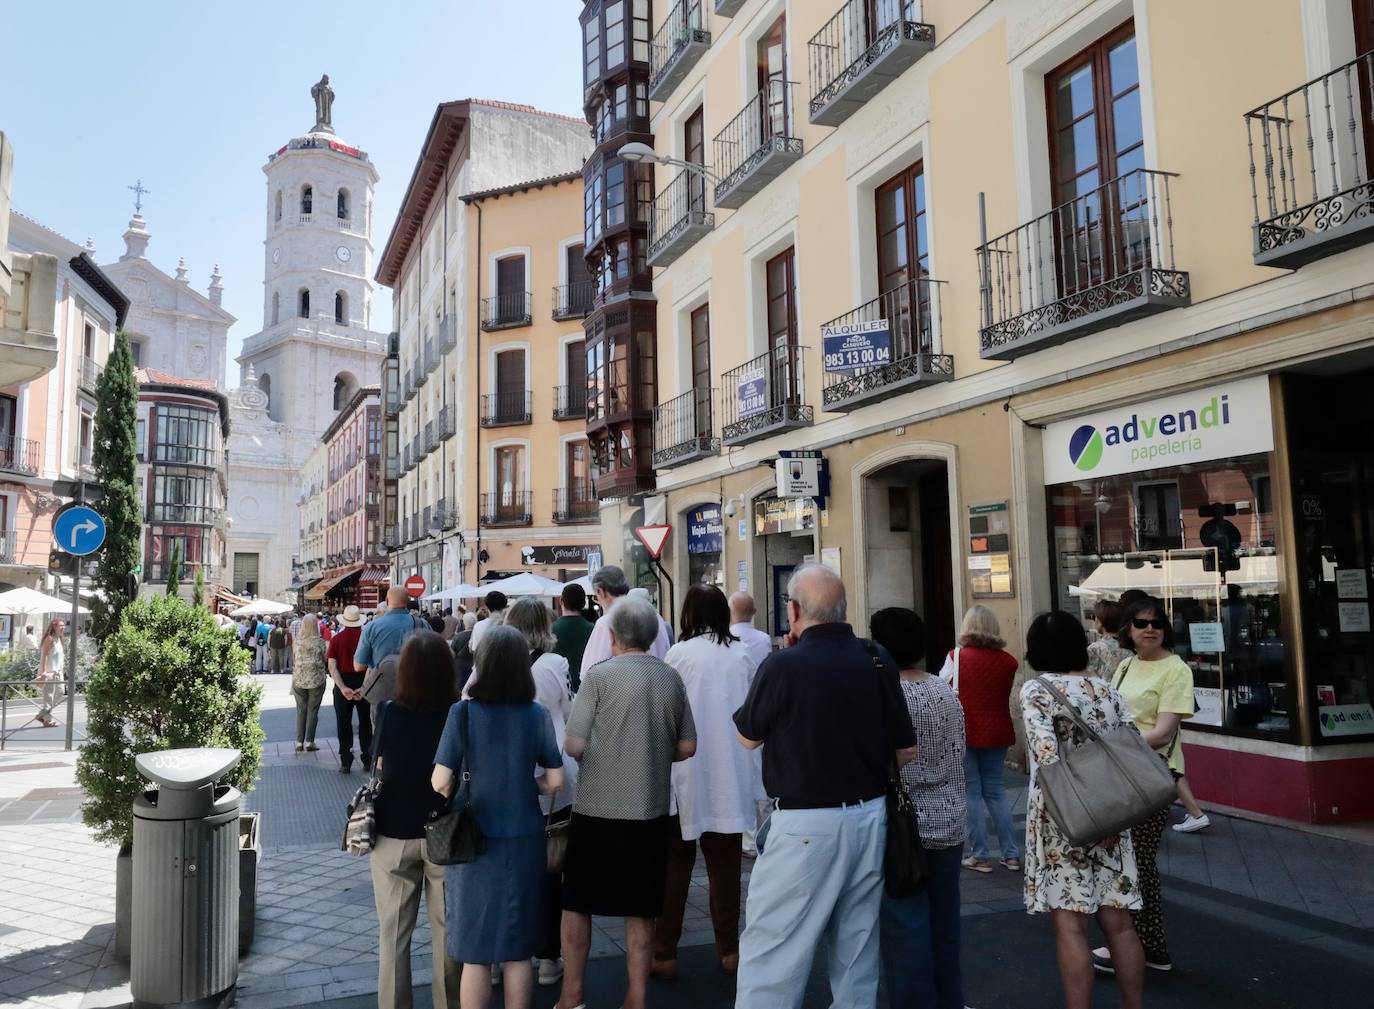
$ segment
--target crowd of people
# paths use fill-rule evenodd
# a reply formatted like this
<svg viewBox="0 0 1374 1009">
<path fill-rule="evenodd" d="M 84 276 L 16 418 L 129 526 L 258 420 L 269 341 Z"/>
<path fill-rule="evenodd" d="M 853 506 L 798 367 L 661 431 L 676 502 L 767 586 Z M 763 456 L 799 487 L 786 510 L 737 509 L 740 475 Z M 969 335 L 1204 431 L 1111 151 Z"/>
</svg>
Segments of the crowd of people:
<svg viewBox="0 0 1374 1009">
<path fill-rule="evenodd" d="M 1168 764 L 1189 815 L 1175 830 L 1203 829 L 1208 820 L 1186 787 L 1178 726 L 1194 711 L 1191 670 L 1172 650 L 1172 627 L 1162 602 L 1139 593 L 1098 605 L 1093 642 L 1077 617 L 1058 611 L 1038 616 L 1027 632 L 1025 685 L 991 609 L 976 604 L 964 615 L 955 648 L 928 661 L 923 619 L 907 607 L 880 608 L 856 634 L 839 575 L 820 565 L 803 565 L 787 584 L 788 627 L 780 649 L 755 625 L 751 597 L 693 585 L 683 600 L 677 633 L 617 566 L 594 572 L 591 597 L 571 584 L 554 604 L 490 592 L 476 611 L 420 613 L 399 588 L 367 622 L 357 609 L 267 627 L 268 665 L 289 669 L 298 706 L 297 749 L 312 750 L 322 694 L 332 680 L 342 772 L 358 757 L 382 781 L 371 865 L 379 926 L 379 1007 L 411 1006 L 410 941 L 424 895 L 434 940 L 433 1004 L 482 1009 L 502 985 L 506 1007 L 527 1007 L 534 985 L 562 985 L 559 1009 L 583 1009 L 592 915 L 625 920 L 627 1009 L 644 1009 L 650 978 L 675 979 L 689 887 L 699 851 L 705 864 L 716 962 L 736 979 L 738 1007 L 799 1005 L 817 949 L 826 947 L 834 1005 L 875 1006 L 881 976 L 892 1006 L 962 1009 L 960 889 L 961 872 L 1020 874 L 1027 912 L 1050 915 L 1066 1009 L 1089 1007 L 1094 975 L 1113 975 L 1125 1009 L 1140 1006 L 1146 970 L 1171 970 L 1155 862 L 1168 811 L 1085 847 L 1072 844 L 1049 811 L 1037 772 L 1087 741 L 1071 711 L 1101 731 L 1138 731 Z M 898 780 L 913 800 L 924 850 L 925 878 L 914 894 L 897 897 L 883 891 L 887 801 Z M 423 827 L 463 780 L 485 845 L 474 861 L 445 867 L 426 860 Z M 1021 757 L 1029 770 L 1025 833 L 1016 831 L 1003 774 Z M 567 856 L 551 867 L 547 837 L 565 831 Z M 740 892 L 743 858 L 756 858 L 746 897 Z M 1104 938 L 1094 949 L 1091 918 Z"/>
</svg>

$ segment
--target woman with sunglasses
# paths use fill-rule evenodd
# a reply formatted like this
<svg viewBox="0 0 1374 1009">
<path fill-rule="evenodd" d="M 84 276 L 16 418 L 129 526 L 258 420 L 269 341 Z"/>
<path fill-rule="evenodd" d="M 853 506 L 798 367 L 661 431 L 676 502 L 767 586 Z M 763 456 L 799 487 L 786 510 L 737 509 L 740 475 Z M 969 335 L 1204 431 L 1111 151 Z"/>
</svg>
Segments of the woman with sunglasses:
<svg viewBox="0 0 1374 1009">
<path fill-rule="evenodd" d="M 1175 641 L 1172 623 L 1162 601 L 1148 597 L 1129 606 L 1123 620 L 1119 642 L 1132 653 L 1119 666 L 1111 682 L 1125 702 L 1144 739 L 1166 760 L 1176 781 L 1183 776 L 1184 761 L 1179 739 L 1181 721 L 1194 715 L 1193 671 L 1173 650 Z M 1164 927 L 1157 861 L 1158 848 L 1170 814 L 1166 808 L 1131 830 L 1143 907 L 1132 915 L 1144 949 L 1147 968 L 1168 972 L 1172 967 Z M 1107 974 L 1113 970 L 1110 952 L 1105 946 L 1093 951 L 1094 967 Z"/>
</svg>

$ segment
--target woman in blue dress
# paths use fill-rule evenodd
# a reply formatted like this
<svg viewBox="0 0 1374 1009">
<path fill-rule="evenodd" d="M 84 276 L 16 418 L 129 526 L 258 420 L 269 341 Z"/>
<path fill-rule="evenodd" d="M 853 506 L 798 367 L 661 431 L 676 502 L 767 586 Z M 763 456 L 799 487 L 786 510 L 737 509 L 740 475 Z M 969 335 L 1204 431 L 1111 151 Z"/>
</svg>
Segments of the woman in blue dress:
<svg viewBox="0 0 1374 1009">
<path fill-rule="evenodd" d="M 460 986 L 462 1009 L 486 1009 L 491 995 L 491 964 L 502 964 L 506 1009 L 527 1009 L 534 988 L 531 960 L 543 939 L 546 860 L 545 824 L 538 800 L 540 794 L 551 794 L 563 784 L 562 759 L 547 709 L 536 702 L 527 641 L 513 628 L 498 626 L 487 631 L 475 653 L 475 675 L 468 688 L 468 699 L 452 706 L 436 753 L 432 784 L 436 792 L 451 796 L 464 755 L 463 715 L 466 711 L 466 753 L 472 806 L 486 846 L 473 862 L 446 867 L 445 895 L 448 955 L 464 965 Z M 546 770 L 540 778 L 533 777 L 536 766 Z"/>
</svg>

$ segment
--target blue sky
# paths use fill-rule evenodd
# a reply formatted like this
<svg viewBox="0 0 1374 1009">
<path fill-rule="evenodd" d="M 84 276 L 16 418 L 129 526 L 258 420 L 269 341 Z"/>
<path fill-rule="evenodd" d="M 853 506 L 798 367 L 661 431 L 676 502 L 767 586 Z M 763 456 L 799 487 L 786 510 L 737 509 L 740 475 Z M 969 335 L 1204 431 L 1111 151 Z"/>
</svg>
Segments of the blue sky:
<svg viewBox="0 0 1374 1009">
<path fill-rule="evenodd" d="M 474 97 L 527 103 L 551 111 L 580 116 L 577 4 L 568 0 L 404 0 L 391 6 L 354 0 L 215 3 L 159 0 L 120 4 L 78 0 L 57 9 L 40 4 L 7 4 L 5 57 L 8 100 L 0 108 L 0 124 L 14 143 L 13 207 L 79 243 L 93 238 L 99 263 L 117 259 L 133 206 L 129 186 L 139 177 L 150 191 L 143 210 L 152 237 L 148 257 L 169 274 L 184 255 L 193 287 L 203 293 L 215 262 L 224 276 L 226 308 L 239 318 L 230 332 L 230 376 L 240 344 L 261 326 L 265 183 L 261 168 L 270 152 L 313 125 L 310 86 L 327 72 L 335 91 L 334 128 L 345 140 L 366 150 L 379 171 L 373 242 L 381 252 L 435 106 L 440 101 Z M 374 305 L 373 328 L 389 329 L 390 292 L 379 288 Z"/>
</svg>

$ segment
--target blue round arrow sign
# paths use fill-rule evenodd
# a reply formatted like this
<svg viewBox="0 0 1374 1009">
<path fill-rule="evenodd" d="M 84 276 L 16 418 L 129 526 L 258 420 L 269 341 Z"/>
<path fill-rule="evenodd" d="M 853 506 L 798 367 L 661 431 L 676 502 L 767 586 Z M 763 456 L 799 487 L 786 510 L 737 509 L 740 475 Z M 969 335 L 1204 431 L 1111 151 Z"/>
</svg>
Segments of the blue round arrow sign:
<svg viewBox="0 0 1374 1009">
<path fill-rule="evenodd" d="M 53 535 L 58 548 L 68 553 L 78 556 L 90 555 L 100 549 L 106 539 L 106 523 L 102 516 L 92 508 L 84 506 L 75 506 L 64 511 L 54 520 Z"/>
</svg>

